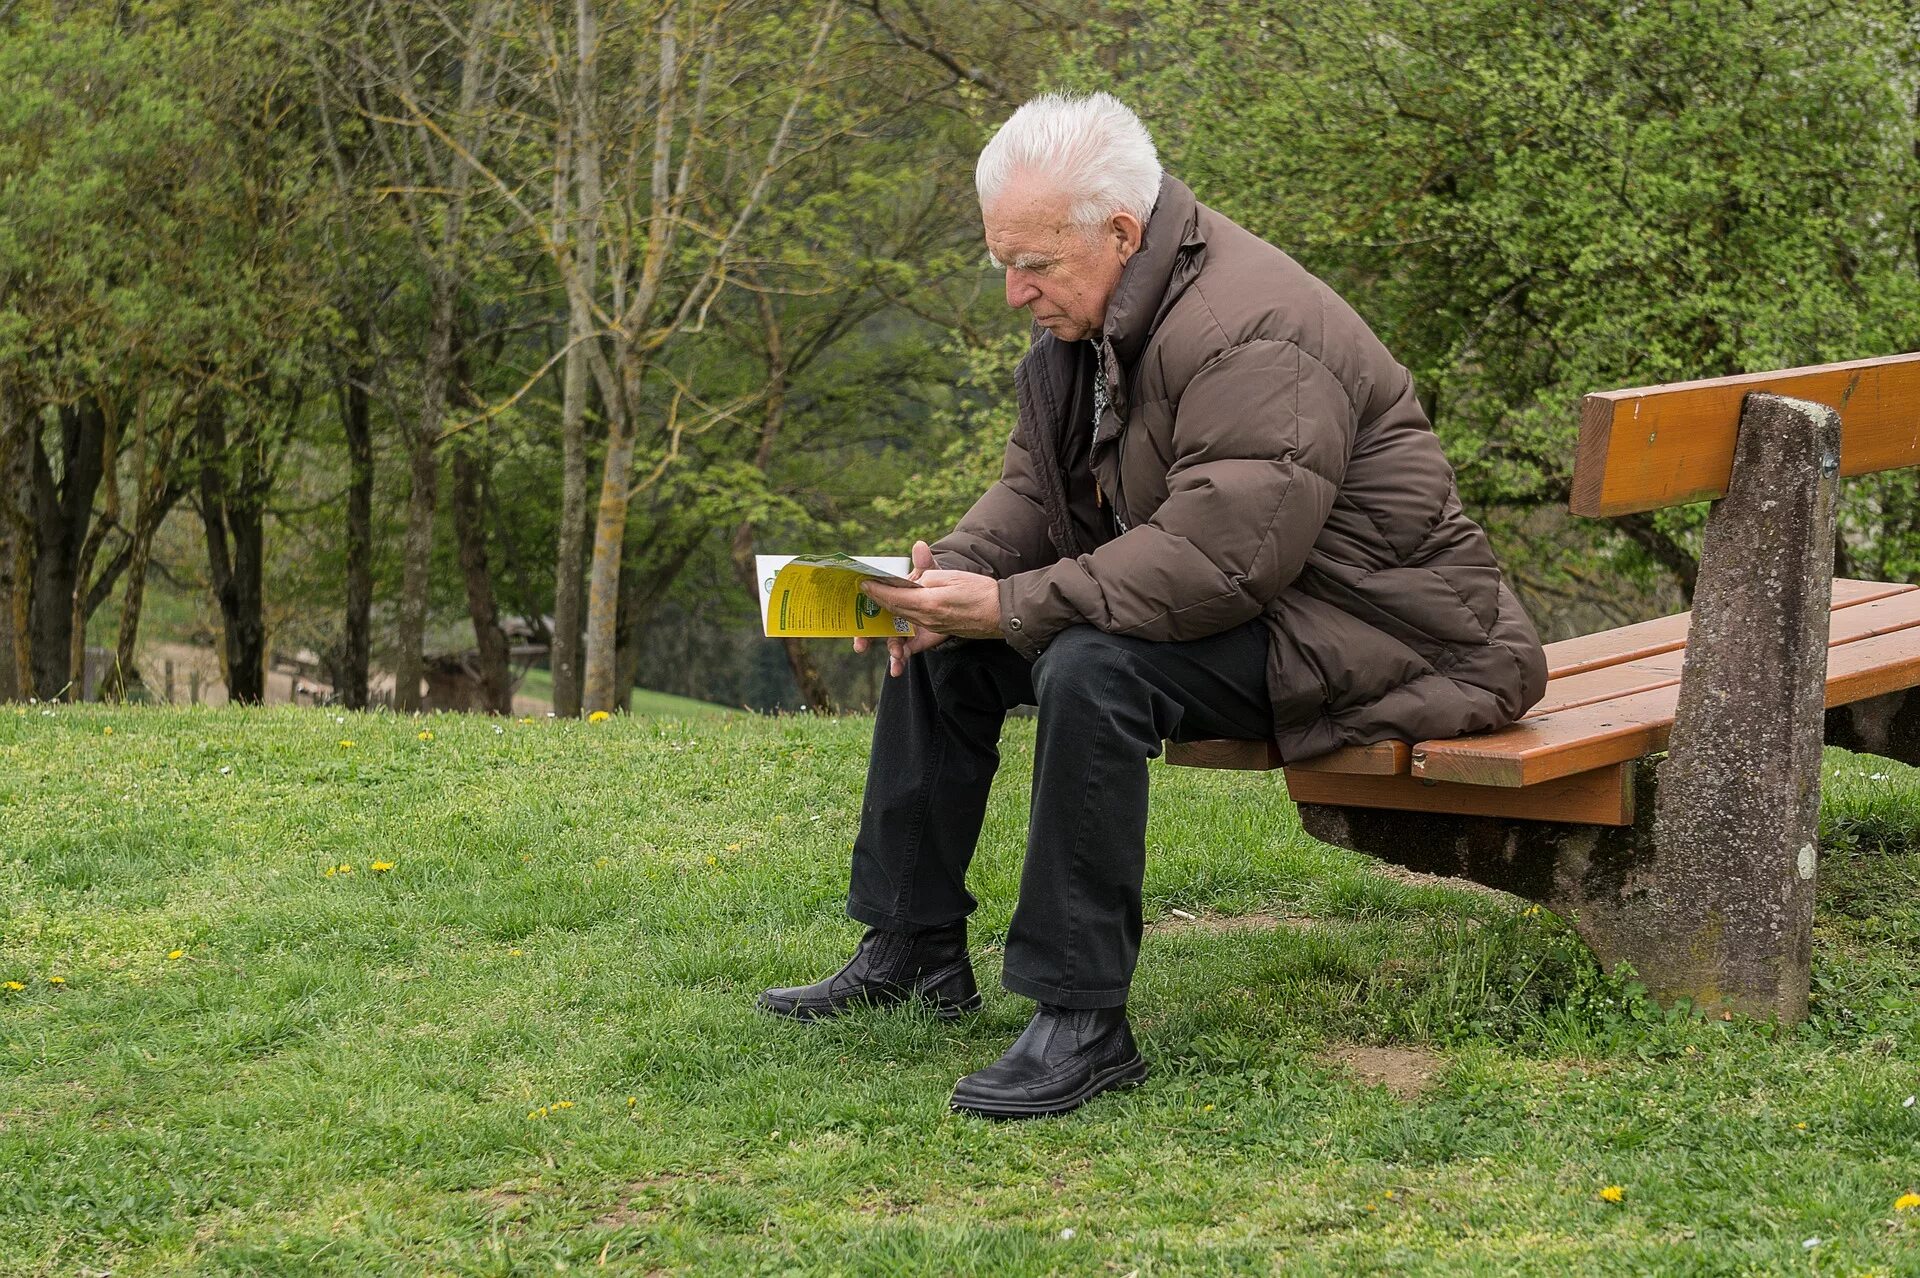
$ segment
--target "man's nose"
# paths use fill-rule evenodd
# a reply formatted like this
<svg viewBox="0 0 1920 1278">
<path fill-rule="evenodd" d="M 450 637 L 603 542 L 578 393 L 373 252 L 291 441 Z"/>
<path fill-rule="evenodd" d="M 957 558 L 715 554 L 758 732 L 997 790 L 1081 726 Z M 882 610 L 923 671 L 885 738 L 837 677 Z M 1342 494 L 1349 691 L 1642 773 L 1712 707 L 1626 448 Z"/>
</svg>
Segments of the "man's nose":
<svg viewBox="0 0 1920 1278">
<path fill-rule="evenodd" d="M 1015 308 L 1023 308 L 1031 304 L 1039 295 L 1039 291 L 1032 282 L 1024 277 L 1024 273 L 1010 268 L 1006 274 L 1006 298 L 1009 306 Z"/>
</svg>

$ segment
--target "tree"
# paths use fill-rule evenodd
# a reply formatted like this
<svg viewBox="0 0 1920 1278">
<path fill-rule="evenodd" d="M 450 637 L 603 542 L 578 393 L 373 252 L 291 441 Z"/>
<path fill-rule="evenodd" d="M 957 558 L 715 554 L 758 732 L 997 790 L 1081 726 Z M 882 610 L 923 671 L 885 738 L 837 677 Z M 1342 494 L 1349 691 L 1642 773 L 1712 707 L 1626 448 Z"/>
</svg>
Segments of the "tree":
<svg viewBox="0 0 1920 1278">
<path fill-rule="evenodd" d="M 1578 395 L 1593 390 L 1911 349 L 1920 296 L 1914 246 L 1913 33 L 1894 3 L 1834 6 L 1819 0 L 1720 0 L 1681 7 L 1578 3 L 1520 7 L 1480 0 L 1433 6 L 1395 0 L 1269 6 L 1181 2 L 1125 7 L 1068 76 L 1075 84 L 1111 83 L 1112 70 L 1161 138 L 1171 164 L 1211 203 L 1296 254 L 1356 304 L 1409 366 L 1458 469 L 1465 500 L 1494 521 L 1565 507 Z M 1617 522 L 1636 550 L 1683 584 L 1693 571 L 1692 512 Z M 1562 524 L 1523 573 L 1566 582 L 1553 561 L 1592 563 L 1597 533 Z"/>
</svg>

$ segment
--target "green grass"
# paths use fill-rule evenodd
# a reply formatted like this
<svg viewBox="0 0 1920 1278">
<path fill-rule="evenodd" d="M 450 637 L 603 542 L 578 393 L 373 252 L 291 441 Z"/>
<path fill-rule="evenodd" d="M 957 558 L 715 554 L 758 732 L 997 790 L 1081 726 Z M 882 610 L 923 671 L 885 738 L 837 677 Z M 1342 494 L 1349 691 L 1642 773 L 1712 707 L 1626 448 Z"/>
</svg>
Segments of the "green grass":
<svg viewBox="0 0 1920 1278">
<path fill-rule="evenodd" d="M 946 1112 L 951 1081 L 994 1058 L 1025 1023 L 1031 1005 L 993 989 L 982 1015 L 950 1026 L 918 1013 L 867 1012 L 808 1028 L 756 1014 L 758 989 L 831 971 L 857 935 L 840 910 L 871 725 L 866 720 L 622 718 L 598 724 L 245 711 L 0 708 L 0 976 L 25 988 L 0 992 L 0 1274 L 529 1274 L 571 1269 L 702 1274 L 1623 1274 L 1920 1273 L 1920 1212 L 1892 1208 L 1919 1180 L 1920 1010 L 1920 773 L 1832 753 L 1811 1020 L 1794 1029 L 1667 1017 L 1600 973 L 1560 923 L 1511 899 L 1392 880 L 1300 834 L 1275 778 L 1155 769 L 1147 942 L 1132 1008 L 1153 1072 L 1146 1085 L 1059 1120 L 993 1126 Z M 1017 883 L 1032 724 L 1014 722 L 975 874 L 977 964 L 991 987 Z M 1438 1070 L 1426 1094 L 1402 1101 L 1328 1063 L 1330 1046 L 1399 1043 L 1430 1052 Z M 1165 923 L 1175 908 L 1205 916 L 1266 911 L 1294 921 L 1232 930 Z"/>
<path fill-rule="evenodd" d="M 695 717 L 739 713 L 732 708 L 712 703 L 636 687 L 632 695 L 631 712 L 637 716 Z M 552 701 L 552 676 L 550 670 L 536 667 L 528 670 L 517 690 L 522 695 Z"/>
</svg>

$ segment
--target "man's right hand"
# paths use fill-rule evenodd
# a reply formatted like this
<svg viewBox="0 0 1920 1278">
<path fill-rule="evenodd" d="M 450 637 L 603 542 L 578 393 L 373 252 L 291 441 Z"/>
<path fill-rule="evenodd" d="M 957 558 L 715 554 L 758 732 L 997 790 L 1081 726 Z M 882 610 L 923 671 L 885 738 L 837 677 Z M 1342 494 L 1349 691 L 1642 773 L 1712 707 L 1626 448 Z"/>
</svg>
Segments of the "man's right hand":
<svg viewBox="0 0 1920 1278">
<path fill-rule="evenodd" d="M 896 677 L 905 673 L 908 657 L 930 649 L 945 641 L 947 637 L 921 627 L 911 636 L 890 638 L 886 640 L 889 656 L 889 677 Z M 918 580 L 922 574 L 936 566 L 929 546 L 922 540 L 914 544 L 912 552 L 913 567 L 907 576 L 909 580 Z M 853 646 L 856 653 L 865 653 L 873 640 L 866 637 L 854 637 Z"/>
</svg>

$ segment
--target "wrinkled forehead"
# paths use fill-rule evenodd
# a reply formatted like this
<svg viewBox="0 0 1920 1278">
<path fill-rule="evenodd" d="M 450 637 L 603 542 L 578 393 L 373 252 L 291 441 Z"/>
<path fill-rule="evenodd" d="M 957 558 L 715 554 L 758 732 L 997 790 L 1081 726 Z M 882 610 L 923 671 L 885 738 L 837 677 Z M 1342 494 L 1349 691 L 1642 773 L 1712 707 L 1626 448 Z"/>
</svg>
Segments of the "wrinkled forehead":
<svg viewBox="0 0 1920 1278">
<path fill-rule="evenodd" d="M 1067 196 L 1043 185 L 1014 183 L 998 199 L 981 211 L 987 248 L 998 266 L 1023 265 L 1022 257 L 1052 260 L 1085 247 L 1086 237 L 1069 217 L 1070 201 Z"/>
</svg>

